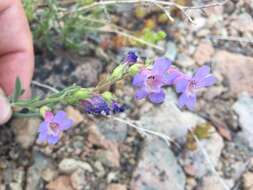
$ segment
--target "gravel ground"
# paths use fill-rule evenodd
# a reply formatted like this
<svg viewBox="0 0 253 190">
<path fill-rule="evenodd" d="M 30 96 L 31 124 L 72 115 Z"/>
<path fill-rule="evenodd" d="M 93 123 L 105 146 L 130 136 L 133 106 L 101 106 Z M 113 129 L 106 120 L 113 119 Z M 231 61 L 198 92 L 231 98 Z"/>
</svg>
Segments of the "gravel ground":
<svg viewBox="0 0 253 190">
<path fill-rule="evenodd" d="M 124 122 L 105 118 L 94 118 L 83 114 L 81 110 L 71 107 L 65 108 L 67 113 L 75 122 L 74 128 L 66 133 L 58 144 L 53 146 L 36 142 L 37 129 L 40 119 L 14 119 L 0 129 L 0 190 L 119 190 L 224 190 L 253 190 L 253 87 L 252 79 L 253 69 L 253 4 L 251 0 L 231 0 L 223 7 L 208 8 L 204 13 L 197 10 L 192 12 L 196 24 L 192 24 L 178 20 L 174 24 L 166 23 L 154 23 L 168 32 L 168 38 L 158 45 L 167 48 L 166 53 L 172 58 L 175 65 L 190 74 L 195 68 L 205 64 L 209 64 L 218 80 L 216 85 L 200 92 L 196 112 L 181 110 L 176 106 L 176 95 L 172 90 L 168 89 L 165 103 L 156 107 L 145 101 L 136 102 L 131 98 L 135 90 L 129 85 L 129 81 L 120 82 L 113 86 L 112 90 L 128 104 L 129 109 L 124 113 L 115 117 L 121 118 Z M 36 62 L 36 68 L 34 80 L 53 86 L 59 89 L 74 83 L 84 86 L 93 86 L 112 69 L 120 56 L 114 54 L 115 50 L 102 49 L 108 57 L 117 57 L 111 60 L 103 58 L 96 54 L 85 57 L 79 57 L 60 50 L 50 57 L 43 53 L 37 51 Z M 138 126 L 166 135 L 173 139 L 173 144 L 162 138 L 133 128 L 126 123 L 138 120 Z M 200 139 L 198 143 L 194 141 L 188 129 L 194 130 L 208 125 L 208 136 Z M 122 14 L 122 26 L 128 28 L 144 25 L 139 21 L 129 22 L 129 15 Z M 136 48 L 141 55 L 155 56 L 160 54 L 149 48 Z M 33 85 L 33 94 L 43 96 L 47 94 L 46 90 Z M 156 12 L 150 12 L 145 19 L 158 20 Z M 119 48 L 118 53 L 124 51 L 128 48 Z M 107 39 L 112 36 L 104 35 L 101 37 Z"/>
</svg>

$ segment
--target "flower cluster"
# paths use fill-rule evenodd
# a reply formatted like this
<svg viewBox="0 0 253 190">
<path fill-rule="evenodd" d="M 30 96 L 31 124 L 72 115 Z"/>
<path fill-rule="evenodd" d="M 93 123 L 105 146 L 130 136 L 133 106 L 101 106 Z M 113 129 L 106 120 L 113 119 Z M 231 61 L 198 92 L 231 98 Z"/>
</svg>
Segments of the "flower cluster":
<svg viewBox="0 0 253 190">
<path fill-rule="evenodd" d="M 120 113 L 124 111 L 125 110 L 125 106 L 124 105 L 120 105 L 113 100 L 111 103 L 112 104 L 108 104 L 103 97 L 96 95 L 86 100 L 81 101 L 82 106 L 83 104 L 84 110 L 85 112 L 89 114 L 98 115 L 108 115 L 111 113 Z"/>
<path fill-rule="evenodd" d="M 142 99 L 146 97 L 153 103 L 158 104 L 162 103 L 165 98 L 165 94 L 162 88 L 169 85 L 174 85 L 176 88 L 176 92 L 180 94 L 178 104 L 180 108 L 186 107 L 191 110 L 194 110 L 196 101 L 196 91 L 197 89 L 210 86 L 214 84 L 216 80 L 215 77 L 210 74 L 210 68 L 207 66 L 203 66 L 198 69 L 197 70 L 194 76 L 191 77 L 186 75 L 173 66 L 171 64 L 170 60 L 162 57 L 155 60 L 155 62 L 152 69 L 144 68 L 139 73 L 135 75 L 132 82 L 133 86 L 138 88 L 135 94 L 136 99 Z"/>
<path fill-rule="evenodd" d="M 140 62 L 137 63 L 138 56 L 133 52 L 129 52 L 125 58 L 123 63 L 114 69 L 111 76 L 106 81 L 112 83 L 120 79 L 128 73 L 130 76 L 134 76 L 132 84 L 136 89 L 135 98 L 138 99 L 148 98 L 152 103 L 159 104 L 164 101 L 165 97 L 164 87 L 171 85 L 176 87 L 176 91 L 179 95 L 178 106 L 182 109 L 185 105 L 189 110 L 194 110 L 196 99 L 196 91 L 201 88 L 210 86 L 214 84 L 216 80 L 215 77 L 210 74 L 210 68 L 207 66 L 200 67 L 193 76 L 186 75 L 173 66 L 170 60 L 164 57 L 157 58 L 154 62 L 153 66 L 149 65 L 145 65 Z M 92 89 L 78 88 L 72 96 L 68 96 L 67 103 L 71 103 L 80 102 L 80 104 L 83 108 L 85 113 L 96 115 L 108 115 L 123 112 L 126 107 L 117 103 L 111 93 L 107 91 L 101 94 L 92 91 Z M 40 124 L 38 141 L 42 142 L 46 141 L 50 144 L 54 144 L 58 142 L 62 133 L 73 125 L 73 121 L 67 118 L 66 112 L 61 111 L 57 112 L 55 116 L 48 110 L 41 109 L 41 113 L 45 120 Z"/>
</svg>

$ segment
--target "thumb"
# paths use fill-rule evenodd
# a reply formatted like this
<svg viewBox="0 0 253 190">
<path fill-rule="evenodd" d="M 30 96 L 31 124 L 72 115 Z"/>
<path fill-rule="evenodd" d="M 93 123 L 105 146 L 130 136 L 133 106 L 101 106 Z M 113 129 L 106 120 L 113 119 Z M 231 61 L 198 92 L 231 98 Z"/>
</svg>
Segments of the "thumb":
<svg viewBox="0 0 253 190">
<path fill-rule="evenodd" d="M 4 93 L 1 89 L 0 87 L 0 125 L 2 125 L 7 122 L 10 118 L 12 114 L 11 106 L 10 105 L 8 101 L 8 100 L 4 94 Z"/>
</svg>

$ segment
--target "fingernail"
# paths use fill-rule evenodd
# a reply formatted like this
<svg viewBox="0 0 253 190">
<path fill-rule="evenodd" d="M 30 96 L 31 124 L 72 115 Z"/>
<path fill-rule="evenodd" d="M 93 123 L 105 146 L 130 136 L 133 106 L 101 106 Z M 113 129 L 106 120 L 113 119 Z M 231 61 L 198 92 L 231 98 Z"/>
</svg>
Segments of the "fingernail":
<svg viewBox="0 0 253 190">
<path fill-rule="evenodd" d="M 11 107 L 9 103 L 7 98 L 4 95 L 3 91 L 0 88 L 0 125 L 2 125 L 8 121 L 11 117 L 12 113 Z"/>
</svg>

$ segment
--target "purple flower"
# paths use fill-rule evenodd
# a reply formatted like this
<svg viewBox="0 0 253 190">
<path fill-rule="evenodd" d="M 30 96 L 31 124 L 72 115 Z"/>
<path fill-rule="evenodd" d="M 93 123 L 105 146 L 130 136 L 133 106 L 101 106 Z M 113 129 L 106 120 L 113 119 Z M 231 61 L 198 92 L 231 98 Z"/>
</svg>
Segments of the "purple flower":
<svg viewBox="0 0 253 190">
<path fill-rule="evenodd" d="M 206 66 L 202 66 L 197 70 L 195 75 L 192 77 L 182 77 L 176 81 L 176 90 L 178 93 L 182 93 L 179 98 L 179 100 L 178 104 L 180 108 L 183 108 L 185 105 L 188 109 L 193 110 L 194 110 L 196 102 L 196 95 L 195 93 L 197 89 L 210 86 L 214 84 L 216 82 L 216 78 L 210 74 L 210 67 Z"/>
<path fill-rule="evenodd" d="M 49 144 L 54 144 L 58 142 L 63 131 L 67 130 L 68 129 L 73 126 L 73 121 L 67 118 L 67 114 L 65 112 L 61 111 L 60 111 L 58 112 L 57 112 L 55 116 L 54 116 L 52 112 L 46 112 L 44 121 L 40 124 L 39 129 L 38 128 L 39 134 L 38 141 L 42 142 L 47 141 L 48 141 Z"/>
<path fill-rule="evenodd" d="M 168 72 L 169 76 L 168 80 L 168 84 L 171 85 L 175 84 L 178 79 L 180 79 L 180 78 L 185 76 L 184 73 L 183 73 L 176 68 L 177 67 L 172 66 L 170 68 L 169 66 Z"/>
<path fill-rule="evenodd" d="M 144 69 L 139 73 L 135 76 L 132 82 L 133 86 L 140 88 L 137 90 L 135 95 L 136 99 L 141 99 L 147 97 L 148 97 L 150 101 L 156 104 L 162 103 L 164 101 L 165 95 L 164 91 L 163 91 L 162 87 L 169 84 L 170 80 L 168 72 L 167 72 L 172 62 L 168 59 L 163 57 L 155 60 L 155 64 L 153 66 L 152 70 L 146 69 Z"/>
<path fill-rule="evenodd" d="M 87 100 L 82 101 L 81 103 L 84 107 L 84 111 L 89 114 L 98 115 L 102 115 L 104 114 L 109 115 L 110 113 L 110 109 L 108 105 L 104 99 L 100 96 L 97 95 Z"/>
<path fill-rule="evenodd" d="M 112 107 L 112 111 L 115 115 L 115 113 L 120 113 L 125 111 L 126 106 L 124 105 L 119 105 L 117 102 L 113 101 L 112 100 L 111 109 Z"/>
<path fill-rule="evenodd" d="M 125 63 L 130 64 L 136 63 L 138 58 L 138 56 L 134 53 L 136 52 L 131 51 L 129 52 L 128 53 L 125 59 Z"/>
</svg>

